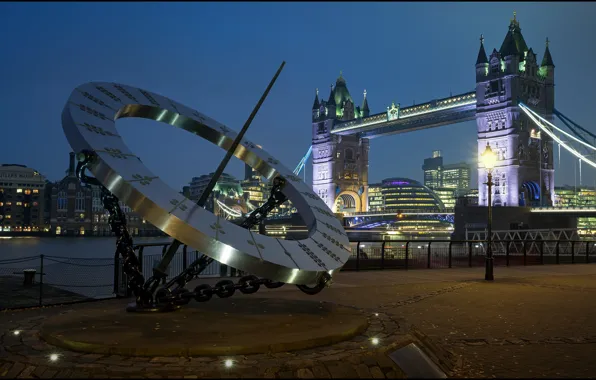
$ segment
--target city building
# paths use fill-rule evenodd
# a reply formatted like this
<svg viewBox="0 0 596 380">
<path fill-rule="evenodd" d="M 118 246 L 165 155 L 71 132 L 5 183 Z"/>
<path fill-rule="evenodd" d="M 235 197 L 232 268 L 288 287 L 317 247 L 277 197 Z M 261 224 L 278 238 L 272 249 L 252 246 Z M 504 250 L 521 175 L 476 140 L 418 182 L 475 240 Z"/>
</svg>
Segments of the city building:
<svg viewBox="0 0 596 380">
<path fill-rule="evenodd" d="M 100 187 L 94 186 L 82 186 L 75 173 L 75 154 L 71 152 L 69 159 L 69 166 L 65 177 L 61 180 L 48 185 L 49 221 L 49 230 L 53 235 L 80 236 L 114 236 L 109 223 L 109 215 L 103 206 Z M 128 231 L 133 236 L 156 236 L 163 235 L 163 232 L 144 220 L 126 205 L 120 202 L 120 206 L 126 217 Z"/>
<path fill-rule="evenodd" d="M 448 188 L 460 190 L 466 190 L 470 188 L 471 178 L 471 166 L 464 162 L 446 165 L 443 164 L 443 158 L 441 155 L 441 151 L 435 149 L 431 158 L 425 159 L 422 167 L 424 174 L 424 185 L 432 189 L 439 188 Z"/>
<path fill-rule="evenodd" d="M 237 218 L 248 212 L 248 205 L 245 198 L 243 189 L 236 178 L 226 173 L 222 173 L 205 204 L 205 208 L 217 215 L 230 219 Z M 211 179 L 214 173 L 213 172 L 206 175 L 202 175 L 198 177 L 193 177 L 189 187 L 190 199 L 198 201 Z"/>
<path fill-rule="evenodd" d="M 435 188 L 442 187 L 442 183 L 441 172 L 443 165 L 443 158 L 441 155 L 441 151 L 435 149 L 431 158 L 425 158 L 422 168 L 424 173 L 424 185 L 430 188 Z"/>
<path fill-rule="evenodd" d="M 50 194 L 50 233 L 58 235 L 82 236 L 91 233 L 93 229 L 92 224 L 92 189 L 89 187 L 83 187 L 75 174 L 75 154 L 71 151 L 69 159 L 69 165 L 66 175 L 63 179 L 52 184 Z"/>
<path fill-rule="evenodd" d="M 369 184 L 368 193 L 369 211 L 374 212 L 381 212 L 385 210 L 385 205 L 384 198 L 382 192 L 382 183 L 377 183 L 375 184 Z"/>
<path fill-rule="evenodd" d="M 0 166 L 0 232 L 16 232 L 20 233 L 31 232 L 41 232 L 46 229 L 44 213 L 45 207 L 45 198 L 46 180 L 40 173 L 35 170 L 24 165 L 10 164 L 4 164 Z"/>
<path fill-rule="evenodd" d="M 383 180 L 381 192 L 383 196 L 385 207 L 385 211 L 408 212 L 440 212 L 444 211 L 445 207 L 438 196 L 429 188 L 417 181 L 406 178 L 389 178 Z"/>
</svg>

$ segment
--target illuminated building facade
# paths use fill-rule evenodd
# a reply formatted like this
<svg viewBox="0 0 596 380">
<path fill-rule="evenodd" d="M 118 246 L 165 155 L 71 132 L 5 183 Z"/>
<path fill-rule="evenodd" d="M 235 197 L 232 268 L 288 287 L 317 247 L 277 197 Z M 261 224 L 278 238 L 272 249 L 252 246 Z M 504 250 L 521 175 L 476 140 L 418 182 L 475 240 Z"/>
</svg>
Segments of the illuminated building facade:
<svg viewBox="0 0 596 380">
<path fill-rule="evenodd" d="M 368 195 L 369 211 L 374 212 L 379 212 L 385 210 L 385 204 L 383 195 L 382 190 L 382 182 L 377 184 L 369 184 Z"/>
<path fill-rule="evenodd" d="M 443 158 L 441 155 L 441 151 L 435 150 L 431 158 L 425 159 L 422 167 L 424 174 L 424 185 L 432 189 L 443 188 L 448 188 L 460 190 L 466 190 L 470 188 L 471 178 L 471 165 L 464 163 L 460 163 L 445 165 L 443 163 Z"/>
<path fill-rule="evenodd" d="M 316 94 L 312 109 L 313 185 L 313 190 L 327 205 L 334 212 L 359 212 L 368 210 L 368 163 L 369 143 L 368 139 L 355 136 L 340 136 L 331 134 L 331 130 L 336 122 L 363 118 L 368 117 L 370 112 L 365 91 L 362 107 L 356 106 L 347 88 L 346 82 L 341 73 L 334 86 L 332 86 L 328 100 L 319 100 L 318 89 Z"/>
<path fill-rule="evenodd" d="M 439 198 L 431 189 L 417 181 L 406 178 L 390 178 L 382 181 L 382 191 L 385 207 L 385 211 L 408 212 L 442 212 L 445 208 L 443 204 Z"/>
<path fill-rule="evenodd" d="M 478 159 L 488 144 L 497 155 L 497 162 L 493 172 L 492 200 L 494 206 L 523 206 L 552 205 L 555 197 L 554 186 L 553 145 L 551 138 L 532 133 L 533 123 L 529 118 L 522 114 L 518 105 L 520 100 L 529 105 L 547 120 L 553 121 L 554 97 L 554 66 L 547 42 L 541 64 L 537 60 L 537 56 L 532 49 L 528 47 L 522 35 L 520 25 L 514 16 L 510 24 L 508 32 L 499 50 L 495 49 L 487 58 L 482 37 L 476 63 L 476 115 L 478 138 Z M 478 172 L 479 203 L 482 207 L 487 205 L 487 170 L 479 163 Z"/>
<path fill-rule="evenodd" d="M 0 168 L 0 232 L 36 232 L 43 231 L 46 227 L 44 217 L 46 179 L 36 171 L 23 165 L 9 164 L 3 164 Z"/>
</svg>

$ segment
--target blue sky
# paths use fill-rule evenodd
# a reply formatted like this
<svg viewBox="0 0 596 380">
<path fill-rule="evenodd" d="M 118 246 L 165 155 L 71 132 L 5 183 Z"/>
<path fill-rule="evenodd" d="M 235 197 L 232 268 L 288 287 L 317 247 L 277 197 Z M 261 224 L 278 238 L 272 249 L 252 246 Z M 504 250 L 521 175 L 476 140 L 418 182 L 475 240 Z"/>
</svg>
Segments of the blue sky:
<svg viewBox="0 0 596 380">
<path fill-rule="evenodd" d="M 556 67 L 556 107 L 582 125 L 596 132 L 590 113 L 595 99 L 596 25 L 596 3 L 512 3 L 388 3 L 362 2 L 306 3 L 6 3 L 0 3 L 0 35 L 3 52 L 0 62 L 3 88 L 0 94 L 3 111 L 0 163 L 20 163 L 36 169 L 53 181 L 63 177 L 70 149 L 60 126 L 60 113 L 71 91 L 78 85 L 90 81 L 113 81 L 137 86 L 168 96 L 239 130 L 283 59 L 288 63 L 246 135 L 293 169 L 311 142 L 311 108 L 316 87 L 325 98 L 341 69 L 352 96 L 359 105 L 366 88 L 372 113 L 381 112 L 394 100 L 404 106 L 475 89 L 475 64 L 481 32 L 488 50 L 500 47 L 515 9 L 527 44 L 542 58 L 546 36 L 552 41 L 550 47 Z M 144 120 L 121 120 L 118 128 L 128 144 L 156 174 L 178 189 L 192 178 L 214 170 L 225 153 L 220 149 L 173 127 Z M 436 149 L 442 150 L 446 162 L 475 161 L 476 129 L 474 121 L 445 127 L 371 140 L 370 182 L 397 175 L 422 180 L 421 162 Z M 579 183 L 576 160 L 563 152 L 561 166 L 555 175 L 557 185 Z M 595 185 L 596 170 L 583 166 L 582 183 Z M 234 158 L 226 171 L 241 178 L 244 164 Z"/>
</svg>

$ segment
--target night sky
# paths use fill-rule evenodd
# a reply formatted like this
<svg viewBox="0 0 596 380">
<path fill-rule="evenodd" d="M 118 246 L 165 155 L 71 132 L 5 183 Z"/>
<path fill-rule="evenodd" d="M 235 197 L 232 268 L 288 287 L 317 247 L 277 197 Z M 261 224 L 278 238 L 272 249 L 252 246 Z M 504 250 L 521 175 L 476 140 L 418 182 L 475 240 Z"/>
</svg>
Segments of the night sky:
<svg viewBox="0 0 596 380">
<path fill-rule="evenodd" d="M 501 46 L 514 10 L 526 41 L 542 61 L 547 36 L 556 69 L 556 107 L 581 125 L 596 132 L 593 118 L 596 84 L 596 3 L 371 3 L 0 3 L 0 37 L 2 41 L 2 123 L 0 163 L 16 163 L 33 167 L 53 181 L 62 178 L 67 167 L 70 148 L 62 131 L 60 115 L 66 101 L 75 86 L 91 81 L 120 82 L 162 94 L 198 110 L 239 131 L 283 59 L 288 63 L 246 135 L 249 140 L 260 144 L 292 170 L 311 144 L 311 108 L 317 87 L 325 100 L 341 69 L 356 105 L 361 105 L 363 89 L 367 90 L 371 113 L 381 112 L 394 101 L 406 106 L 475 89 L 475 64 L 481 32 L 488 52 Z M 186 132 L 156 122 L 127 119 L 117 123 L 129 147 L 143 159 L 150 169 L 178 190 L 195 176 L 214 171 L 225 152 Z M 447 164 L 465 160 L 474 164 L 476 151 L 476 124 L 471 122 L 371 140 L 370 183 L 395 175 L 422 180 L 421 162 L 436 149 L 441 149 Z M 556 185 L 579 183 L 576 159 L 562 152 L 561 169 L 555 172 Z M 596 170 L 583 165 L 583 184 L 595 185 Z M 234 158 L 226 171 L 240 178 L 243 174 L 243 164 Z M 312 175 L 309 161 L 307 176 L 310 183 Z"/>
</svg>

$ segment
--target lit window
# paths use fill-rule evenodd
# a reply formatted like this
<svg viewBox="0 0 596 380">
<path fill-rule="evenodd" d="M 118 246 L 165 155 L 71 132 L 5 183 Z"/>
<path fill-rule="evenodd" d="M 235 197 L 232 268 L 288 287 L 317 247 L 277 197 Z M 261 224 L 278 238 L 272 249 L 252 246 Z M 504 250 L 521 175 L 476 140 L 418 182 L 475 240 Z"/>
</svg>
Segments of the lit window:
<svg viewBox="0 0 596 380">
<path fill-rule="evenodd" d="M 18 193 L 22 193 L 23 191 L 23 189 L 17 189 L 16 192 Z"/>
<path fill-rule="evenodd" d="M 6 202 L 6 206 L 11 206 L 11 202 Z"/>
<path fill-rule="evenodd" d="M 17 207 L 18 206 L 22 206 L 22 202 L 16 202 Z"/>
<path fill-rule="evenodd" d="M 27 189 L 23 192 L 27 195 L 31 194 L 31 190 Z"/>
<path fill-rule="evenodd" d="M 11 215 L 5 215 L 6 220 L 7 219 L 11 219 Z"/>
<path fill-rule="evenodd" d="M 38 206 L 38 202 L 33 202 L 33 206 L 36 207 Z"/>
<path fill-rule="evenodd" d="M 38 189 L 34 189 L 33 192 L 34 194 L 39 193 L 39 190 Z"/>
</svg>

